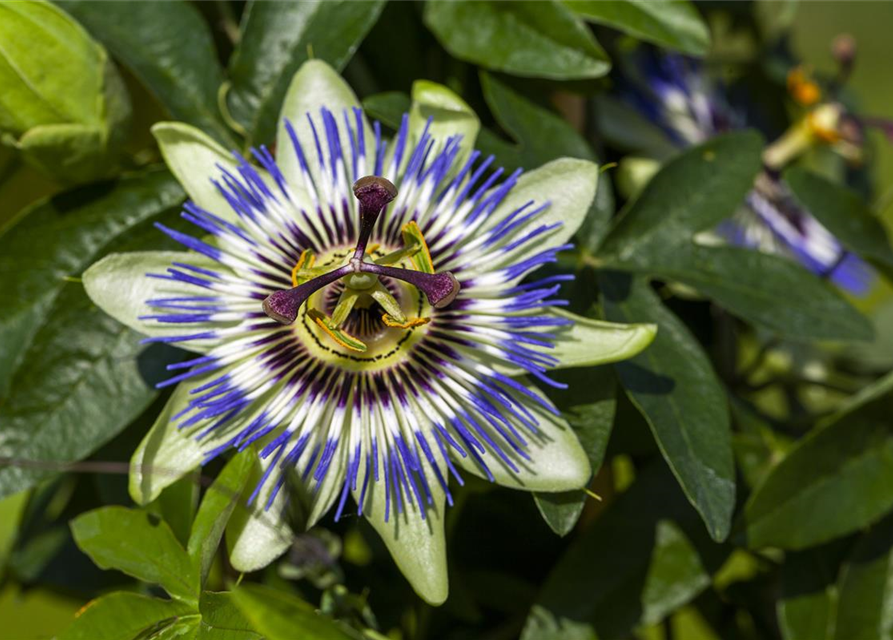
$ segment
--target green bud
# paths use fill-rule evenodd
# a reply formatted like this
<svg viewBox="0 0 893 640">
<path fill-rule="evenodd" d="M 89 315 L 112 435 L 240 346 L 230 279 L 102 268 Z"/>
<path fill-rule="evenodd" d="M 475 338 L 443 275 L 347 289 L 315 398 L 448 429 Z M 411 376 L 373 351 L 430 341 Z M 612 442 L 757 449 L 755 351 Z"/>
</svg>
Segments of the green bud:
<svg viewBox="0 0 893 640">
<path fill-rule="evenodd" d="M 130 100 L 122 81 L 104 48 L 90 37 L 80 25 L 60 9 L 42 0 L 0 3 L 0 131 L 3 143 L 18 149 L 26 160 L 63 182 L 84 182 L 109 175 L 116 166 L 119 152 L 126 136 L 130 115 Z"/>
</svg>

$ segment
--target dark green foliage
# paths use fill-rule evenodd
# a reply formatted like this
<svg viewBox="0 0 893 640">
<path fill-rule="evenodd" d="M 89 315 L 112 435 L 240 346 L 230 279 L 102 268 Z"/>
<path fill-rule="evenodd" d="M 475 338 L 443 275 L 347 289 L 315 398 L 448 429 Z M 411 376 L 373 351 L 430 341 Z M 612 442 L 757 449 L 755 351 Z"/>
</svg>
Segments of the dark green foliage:
<svg viewBox="0 0 893 640">
<path fill-rule="evenodd" d="M 890 9 L 878 2 L 867 14 L 884 34 L 862 43 L 855 75 L 829 57 L 814 14 L 845 26 L 853 3 L 741 3 L 635 0 L 446 0 L 160 1 L 55 0 L 51 5 L 26 5 L 55 18 L 0 35 L 0 639 L 139 640 L 893 640 L 893 375 L 889 150 L 869 127 L 893 112 L 889 97 Z M 428 545 L 421 527 L 392 531 L 358 516 L 350 497 L 338 523 L 329 514 L 304 531 L 314 499 L 287 475 L 287 522 L 248 498 L 262 472 L 255 449 L 227 453 L 201 468 L 194 443 L 167 431 L 171 394 L 155 387 L 186 354 L 173 347 L 151 344 L 91 303 L 80 278 L 86 269 L 112 252 L 182 249 L 152 225 L 187 228 L 179 213 L 187 194 L 168 170 L 150 128 L 160 121 L 183 122 L 249 158 L 252 145 L 274 148 L 282 103 L 296 73 L 309 60 L 322 60 L 342 75 L 387 137 L 399 128 L 404 112 L 478 134 L 474 146 L 508 173 L 568 157 L 600 164 L 584 175 L 597 192 L 569 250 L 536 275 L 574 274 L 556 296 L 590 320 L 656 325 L 654 342 L 629 360 L 549 372 L 555 387 L 531 380 L 554 402 L 580 442 L 594 474 L 586 490 L 531 494 L 504 489 L 466 473 L 444 513 L 450 596 L 439 608 L 424 603 L 411 588 L 440 569 L 432 564 L 398 568 L 388 550 L 401 535 Z M 834 264 L 810 268 L 782 234 L 736 243 L 728 222 L 767 223 L 749 207 L 755 186 L 768 184 L 784 194 L 791 230 L 809 229 Z M 660 111 L 661 84 L 631 100 L 658 60 L 682 53 L 673 63 L 700 76 L 706 106 L 732 105 L 735 117 L 705 121 L 691 137 L 692 113 Z M 817 70 L 818 106 L 845 110 L 824 131 L 789 93 L 786 76 L 797 63 Z M 128 468 L 130 457 L 154 423 L 157 438 L 139 460 L 186 460 L 190 469 Z M 838 267 L 852 259 L 871 266 L 865 291 L 840 286 Z M 879 71 L 870 96 L 855 86 L 862 64 Z M 197 144 L 188 130 L 168 125 L 169 146 Z M 203 142 L 189 163 L 227 158 Z M 776 166 L 780 139 L 791 156 Z M 565 201 L 565 193 L 535 195 Z"/>
</svg>

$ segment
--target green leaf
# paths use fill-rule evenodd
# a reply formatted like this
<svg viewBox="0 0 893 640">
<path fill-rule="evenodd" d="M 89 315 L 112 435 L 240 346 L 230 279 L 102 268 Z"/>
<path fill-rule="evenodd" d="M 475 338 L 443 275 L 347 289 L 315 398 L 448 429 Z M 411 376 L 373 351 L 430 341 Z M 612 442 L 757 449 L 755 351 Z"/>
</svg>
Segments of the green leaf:
<svg viewBox="0 0 893 640">
<path fill-rule="evenodd" d="M 0 86 L 4 87 L 0 101 L 0 134 L 6 133 L 4 142 L 18 148 L 28 162 L 64 182 L 85 182 L 107 176 L 117 164 L 118 152 L 126 137 L 130 115 L 129 97 L 117 72 L 101 46 L 90 38 L 84 29 L 64 12 L 47 2 L 19 2 L 0 5 Z"/>
<path fill-rule="evenodd" d="M 179 543 L 184 546 L 187 544 L 198 504 L 200 483 L 199 479 L 194 473 L 183 477 L 165 489 L 157 499 L 147 506 L 147 511 L 158 516 L 166 522 L 173 532 Z"/>
<path fill-rule="evenodd" d="M 116 569 L 143 581 L 160 585 L 173 597 L 197 608 L 200 588 L 199 573 L 167 524 L 156 516 L 143 511 L 118 507 L 104 507 L 83 514 L 70 523 L 76 544 L 102 569 Z"/>
<path fill-rule="evenodd" d="M 40 327 L 49 320 L 49 312 L 55 299 L 65 286 L 65 277 L 76 277 L 111 246 L 127 239 L 129 231 L 178 205 L 184 197 L 183 191 L 166 171 L 153 171 L 121 180 L 109 187 L 85 187 L 38 203 L 22 214 L 18 222 L 0 238 L 0 274 L 5 284 L 0 290 L 0 397 L 8 386 L 13 374 Z"/>
<path fill-rule="evenodd" d="M 707 54 L 710 44 L 710 34 L 707 26 L 692 3 L 685 0 L 663 1 L 635 0 L 564 0 L 564 4 L 586 20 L 616 28 L 640 39 L 662 46 L 675 49 L 691 55 L 700 56 Z"/>
<path fill-rule="evenodd" d="M 317 613 L 311 605 L 295 596 L 260 585 L 244 584 L 231 594 L 232 600 L 254 627 L 268 640 L 294 640 L 297 636 L 304 640 L 347 640 L 359 638 L 359 634 L 350 631 L 324 615 Z"/>
<path fill-rule="evenodd" d="M 637 355 L 648 347 L 654 341 L 658 326 L 654 324 L 620 324 L 591 319 L 552 307 L 549 313 L 560 318 L 573 320 L 574 324 L 564 330 L 559 329 L 554 332 L 555 338 L 554 348 L 547 352 L 559 360 L 558 368 L 590 366 L 610 363 L 628 359 Z"/>
<path fill-rule="evenodd" d="M 449 2 L 426 2 L 423 20 L 448 52 L 457 58 L 489 69 L 521 76 L 547 78 L 558 80 L 596 78 L 607 74 L 610 68 L 609 60 L 586 26 L 565 7 L 555 0 L 539 2 L 476 0 L 456 0 Z"/>
<path fill-rule="evenodd" d="M 713 227 L 733 214 L 753 185 L 754 179 L 761 167 L 762 138 L 754 132 L 746 131 L 718 136 L 703 144 L 688 150 L 669 161 L 651 181 L 637 199 L 625 208 L 600 249 L 600 257 L 613 266 L 631 264 L 640 266 L 652 264 L 657 256 L 671 255 L 680 251 L 680 246 L 689 243 L 696 233 Z"/>
<path fill-rule="evenodd" d="M 231 459 L 205 494 L 193 523 L 187 547 L 188 553 L 192 560 L 200 569 L 202 584 L 204 584 L 229 519 L 233 511 L 239 503 L 244 488 L 253 465 L 256 453 L 253 449 L 238 454 Z"/>
<path fill-rule="evenodd" d="M 223 144 L 234 145 L 234 139 L 220 116 L 217 106 L 217 92 L 224 79 L 209 27 L 193 4 L 180 0 L 164 2 L 108 3 L 91 0 L 64 0 L 58 4 L 79 21 L 120 60 L 133 72 L 175 119 L 191 124 L 205 131 Z"/>
<path fill-rule="evenodd" d="M 785 172 L 784 178 L 799 202 L 849 250 L 865 259 L 873 261 L 889 269 L 893 269 L 893 254 L 886 231 L 880 221 L 866 205 L 863 199 L 853 191 L 833 183 L 800 167 L 794 167 Z"/>
<path fill-rule="evenodd" d="M 614 421 L 616 406 L 616 381 L 610 368 L 603 367 L 579 372 L 572 376 L 556 376 L 558 380 L 582 389 L 584 384 L 588 392 L 579 394 L 586 397 L 586 404 L 573 406 L 563 413 L 579 440 L 588 457 L 594 475 L 598 474 L 602 464 Z M 567 535 L 575 525 L 589 497 L 583 490 L 560 493 L 535 493 L 534 498 L 537 506 L 545 521 L 555 533 L 561 536 Z"/>
<path fill-rule="evenodd" d="M 620 99 L 604 94 L 598 94 L 592 98 L 596 129 L 602 138 L 613 146 L 625 151 L 643 154 L 656 159 L 668 159 L 678 154 L 679 148 L 660 127 L 636 109 L 630 108 L 629 104 Z"/>
<path fill-rule="evenodd" d="M 92 601 L 80 612 L 71 626 L 59 636 L 59 640 L 134 640 L 138 638 L 146 638 L 159 639 L 172 637 L 164 635 L 164 631 L 179 626 L 198 627 L 200 615 L 190 606 L 181 602 L 148 597 L 134 593 L 116 592 Z"/>
<path fill-rule="evenodd" d="M 0 500 L 0 580 L 4 576 L 7 561 L 18 536 L 20 526 L 30 494 L 27 490 L 9 496 Z"/>
<path fill-rule="evenodd" d="M 481 71 L 480 78 L 484 97 L 496 121 L 514 140 L 515 144 L 505 142 L 488 130 L 482 131 L 478 147 L 483 153 L 495 155 L 499 165 L 510 171 L 520 167 L 534 168 L 560 157 L 570 157 L 595 161 L 595 156 L 585 139 L 565 120 L 557 114 L 530 101 L 491 74 Z"/>
<path fill-rule="evenodd" d="M 744 248 L 727 246 L 711 247 L 693 245 L 685 250 L 679 249 L 675 254 L 655 255 L 648 265 L 629 269 L 687 284 L 732 313 L 757 326 L 792 340 L 826 340 L 859 341 L 870 340 L 875 332 L 869 320 L 855 309 L 836 289 L 792 260 Z"/>
<path fill-rule="evenodd" d="M 750 497 L 745 507 L 741 524 L 748 546 L 752 548 L 779 547 L 786 549 L 802 549 L 834 539 L 870 525 L 893 507 L 893 427 L 889 419 L 893 376 L 888 376 L 866 391 L 857 405 L 850 405 L 828 424 L 821 425 L 800 441 L 772 471 Z"/>
<path fill-rule="evenodd" d="M 339 71 L 345 66 L 377 20 L 385 3 L 381 0 L 358 2 L 346 0 L 318 0 L 307 2 L 249 2 L 243 18 L 241 40 L 229 63 L 230 87 L 227 100 L 231 114 L 249 133 L 251 142 L 268 143 L 273 140 L 277 127 L 277 119 L 292 77 L 303 63 L 310 59 L 322 60 Z"/>
<path fill-rule="evenodd" d="M 522 634 L 522 640 L 537 640 L 550 637 L 543 632 L 550 628 L 577 629 L 583 624 L 594 626 L 598 638 L 626 637 L 634 626 L 654 623 L 693 598 L 710 584 L 710 573 L 718 567 L 725 554 L 723 549 L 709 541 L 698 519 L 664 465 L 659 462 L 642 470 L 629 490 L 620 496 L 598 520 L 581 532 L 553 568 L 544 584 Z M 550 618 L 551 625 L 542 623 Z"/>
<path fill-rule="evenodd" d="M 843 564 L 838 585 L 838 601 L 834 640 L 890 640 L 893 636 L 893 618 L 890 614 L 893 609 L 893 525 L 893 517 L 888 516 L 861 537 Z"/>
<path fill-rule="evenodd" d="M 689 499 L 701 515 L 711 536 L 719 542 L 728 536 L 735 499 L 735 480 L 729 414 L 725 393 L 704 351 L 682 322 L 662 305 L 646 283 L 616 274 L 602 273 L 599 278 L 605 314 L 609 319 L 626 322 L 644 321 L 657 323 L 657 337 L 650 347 L 640 355 L 626 362 L 615 365 L 622 384 L 633 403 L 646 418 L 663 455 Z"/>
<path fill-rule="evenodd" d="M 96 308 L 85 295 L 80 284 L 67 283 L 47 312 L 48 321 L 41 324 L 12 379 L 0 411 L 3 433 L 0 443 L 0 457 L 24 463 L 0 466 L 0 497 L 20 491 L 64 470 L 68 464 L 85 458 L 116 435 L 144 411 L 158 394 L 153 385 L 165 377 L 164 365 L 179 356 L 167 346 L 142 347 L 139 343 L 139 336 Z"/>
<path fill-rule="evenodd" d="M 402 115 L 409 112 L 411 105 L 411 99 L 404 93 L 397 91 L 376 94 L 363 99 L 362 105 L 364 110 L 369 118 L 380 121 L 383 125 L 395 130 L 399 128 Z"/>
<path fill-rule="evenodd" d="M 255 632 L 249 621 L 236 606 L 230 592 L 218 592 L 202 591 L 200 603 L 200 608 L 202 616 L 201 625 L 198 637 L 199 640 L 263 640 L 262 636 Z"/>
<path fill-rule="evenodd" d="M 831 287 L 792 261 L 743 248 L 700 246 L 693 241 L 695 234 L 714 227 L 733 213 L 751 188 L 760 165 L 761 138 L 751 131 L 718 137 L 671 160 L 648 184 L 642 193 L 621 215 L 603 244 L 597 258 L 610 267 L 653 275 L 687 284 L 747 321 L 785 337 L 807 339 L 866 340 L 872 336 L 871 324 Z"/>
<path fill-rule="evenodd" d="M 784 563 L 781 568 L 781 596 L 776 606 L 779 626 L 784 640 L 834 640 L 835 608 L 838 598 L 836 580 L 840 559 L 839 545 L 827 546 L 786 554 Z"/>
</svg>

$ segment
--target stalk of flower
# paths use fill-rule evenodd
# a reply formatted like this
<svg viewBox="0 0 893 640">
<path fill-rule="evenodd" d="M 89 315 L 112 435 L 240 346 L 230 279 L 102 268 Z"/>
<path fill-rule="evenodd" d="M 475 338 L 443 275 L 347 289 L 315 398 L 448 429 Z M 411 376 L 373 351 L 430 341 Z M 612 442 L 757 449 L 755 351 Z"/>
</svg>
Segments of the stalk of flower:
<svg viewBox="0 0 893 640">
<path fill-rule="evenodd" d="M 847 111 L 833 96 L 852 71 L 854 44 L 842 38 L 836 42 L 834 51 L 840 62 L 840 71 L 833 85 L 824 90 L 805 67 L 795 67 L 788 73 L 787 84 L 789 94 L 801 112 L 785 133 L 766 147 L 763 157 L 765 167 L 742 208 L 716 231 L 726 240 L 759 250 L 791 257 L 816 274 L 855 294 L 865 294 L 874 278 L 871 267 L 845 249 L 831 233 L 798 203 L 778 176 L 789 163 L 815 147 L 829 146 L 850 163 L 861 159 L 861 127 L 870 120 L 863 121 Z M 639 56 L 629 78 L 621 82 L 621 95 L 661 128 L 677 146 L 689 146 L 705 141 L 714 135 L 748 126 L 747 118 L 730 104 L 720 86 L 713 81 L 700 62 L 675 54 L 649 52 Z"/>
<path fill-rule="evenodd" d="M 295 76 L 284 105 L 275 159 L 264 146 L 252 152 L 257 165 L 236 154 L 234 160 L 197 130 L 176 123 L 154 129 L 168 164 L 192 197 L 182 214 L 208 237 L 198 238 L 161 226 L 162 230 L 190 250 L 186 253 L 115 254 L 85 272 L 84 283 L 93 300 L 113 316 L 148 335 L 147 342 L 168 342 L 198 353 L 195 358 L 171 366 L 172 377 L 159 386 L 177 386 L 168 405 L 134 457 L 131 491 L 138 503 L 150 500 L 176 477 L 155 478 L 141 470 L 156 464 L 186 471 L 230 451 L 257 450 L 256 482 L 246 497 L 253 511 L 236 526 L 230 546 L 232 564 L 241 571 L 261 568 L 286 550 L 288 537 L 270 535 L 263 522 L 279 519 L 288 500 L 305 496 L 308 528 L 331 510 L 336 520 L 354 512 L 369 519 L 416 590 L 429 602 L 442 603 L 447 593 L 443 514 L 465 472 L 526 491 L 584 490 L 591 476 L 589 461 L 569 425 L 536 385 L 561 386 L 549 374 L 558 367 L 606 363 L 635 355 L 654 338 L 653 325 L 612 325 L 562 312 L 561 286 L 569 274 L 529 282 L 528 276 L 567 247 L 594 197 L 598 168 L 585 161 L 560 160 L 530 173 L 506 175 L 471 148 L 478 120 L 457 97 L 440 88 L 435 100 L 453 105 L 460 116 L 444 120 L 419 118 L 416 104 L 391 142 L 385 139 L 378 123 L 369 124 L 347 85 L 325 63 L 309 62 Z"/>
</svg>

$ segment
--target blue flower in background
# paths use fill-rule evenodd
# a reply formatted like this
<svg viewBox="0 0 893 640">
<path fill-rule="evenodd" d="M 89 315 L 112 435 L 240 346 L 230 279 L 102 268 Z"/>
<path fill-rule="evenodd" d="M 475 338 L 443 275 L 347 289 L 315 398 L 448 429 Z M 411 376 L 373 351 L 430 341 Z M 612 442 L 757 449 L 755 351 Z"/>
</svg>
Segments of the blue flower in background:
<svg viewBox="0 0 893 640">
<path fill-rule="evenodd" d="M 708 74 L 700 61 L 676 54 L 641 49 L 632 54 L 632 63 L 618 81 L 617 94 L 627 103 L 659 127 L 676 146 L 685 147 L 700 144 L 715 135 L 753 125 L 745 113 L 730 104 L 723 86 Z M 760 174 L 743 207 L 717 230 L 727 241 L 759 250 L 791 257 L 811 271 L 853 294 L 866 294 L 874 281 L 874 272 L 864 261 L 846 250 L 836 238 L 797 202 L 777 173 L 782 166 L 769 167 Z M 828 131 L 842 119 L 838 105 L 820 105 L 804 119 L 802 127 L 792 127 L 792 133 L 781 137 L 777 146 L 785 163 L 790 160 L 788 149 L 805 137 L 837 142 L 840 138 L 835 131 Z M 788 80 L 792 95 L 802 104 L 810 106 L 819 100 L 821 90 L 796 68 Z"/>
</svg>

